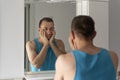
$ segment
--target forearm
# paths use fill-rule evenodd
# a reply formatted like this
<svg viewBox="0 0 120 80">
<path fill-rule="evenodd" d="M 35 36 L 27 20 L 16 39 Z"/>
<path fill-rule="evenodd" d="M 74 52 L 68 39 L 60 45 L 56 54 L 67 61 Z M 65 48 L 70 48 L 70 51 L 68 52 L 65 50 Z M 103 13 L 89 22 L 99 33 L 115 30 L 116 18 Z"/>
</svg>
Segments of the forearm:
<svg viewBox="0 0 120 80">
<path fill-rule="evenodd" d="M 33 61 L 33 63 L 36 68 L 40 68 L 40 67 L 43 63 L 45 59 L 47 52 L 48 46 L 43 46 L 41 50 L 38 55 L 37 55 Z"/>
<path fill-rule="evenodd" d="M 51 42 L 50 46 L 55 54 L 56 58 L 57 57 L 61 54 L 64 54 L 65 52 L 61 50 L 55 45 L 52 43 Z"/>
</svg>

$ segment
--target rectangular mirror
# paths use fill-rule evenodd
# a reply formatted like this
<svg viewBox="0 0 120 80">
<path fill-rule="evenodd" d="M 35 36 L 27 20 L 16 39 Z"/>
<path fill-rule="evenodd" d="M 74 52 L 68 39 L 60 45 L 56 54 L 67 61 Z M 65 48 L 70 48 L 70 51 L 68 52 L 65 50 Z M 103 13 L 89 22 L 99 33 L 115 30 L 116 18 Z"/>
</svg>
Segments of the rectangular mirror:
<svg viewBox="0 0 120 80">
<path fill-rule="evenodd" d="M 25 33 L 26 31 L 25 38 L 25 44 L 27 40 L 32 40 L 38 36 L 38 28 L 40 19 L 42 19 L 44 17 L 51 17 L 54 21 L 56 33 L 56 35 L 55 37 L 60 39 L 64 41 L 66 51 L 70 51 L 70 50 L 68 42 L 68 38 L 70 27 L 71 21 L 74 16 L 81 14 L 85 15 L 89 15 L 93 17 L 94 18 L 96 22 L 96 26 L 97 36 L 95 39 L 95 44 L 99 45 L 100 46 L 104 47 L 108 49 L 108 45 L 109 41 L 107 40 L 109 39 L 108 32 L 109 28 L 108 25 L 108 1 L 99 0 L 99 1 L 94 0 L 88 1 L 90 0 L 83 0 L 71 1 L 67 0 L 62 1 L 56 0 L 46 0 L 48 1 L 40 0 L 29 0 L 31 1 L 26 0 L 25 3 Z M 30 68 L 28 59 L 26 51 L 25 52 L 25 72 L 30 72 Z M 57 1 L 59 2 L 54 2 Z M 101 33 L 102 31 L 102 35 Z"/>
<path fill-rule="evenodd" d="M 48 0 L 44 1 L 40 0 L 25 0 L 25 8 L 24 6 L 25 10 L 25 45 L 27 41 L 32 40 L 33 40 L 33 39 L 38 37 L 38 28 L 40 19 L 42 19 L 44 17 L 51 17 L 54 21 L 54 25 L 56 32 L 56 36 L 54 36 L 58 39 L 61 39 L 64 43 L 65 45 L 65 49 L 66 51 L 70 51 L 70 48 L 68 42 L 68 38 L 71 22 L 72 19 L 75 15 L 76 17 L 76 2 L 74 1 L 63 1 L 59 2 L 59 0 L 58 1 L 58 2 Z M 24 69 L 24 71 L 27 72 L 31 72 L 30 67 L 30 65 L 26 51 L 26 50 L 25 48 L 24 66 L 25 64 Z"/>
</svg>

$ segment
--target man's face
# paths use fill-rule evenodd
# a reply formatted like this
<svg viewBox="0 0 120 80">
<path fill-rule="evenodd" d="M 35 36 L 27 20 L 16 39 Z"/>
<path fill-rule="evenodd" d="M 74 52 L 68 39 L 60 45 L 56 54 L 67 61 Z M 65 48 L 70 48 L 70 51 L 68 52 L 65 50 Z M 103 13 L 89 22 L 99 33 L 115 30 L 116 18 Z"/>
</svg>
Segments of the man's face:
<svg viewBox="0 0 120 80">
<path fill-rule="evenodd" d="M 44 28 L 46 36 L 48 40 L 52 37 L 54 29 L 54 23 L 52 22 L 42 21 L 40 28 L 42 31 Z"/>
</svg>

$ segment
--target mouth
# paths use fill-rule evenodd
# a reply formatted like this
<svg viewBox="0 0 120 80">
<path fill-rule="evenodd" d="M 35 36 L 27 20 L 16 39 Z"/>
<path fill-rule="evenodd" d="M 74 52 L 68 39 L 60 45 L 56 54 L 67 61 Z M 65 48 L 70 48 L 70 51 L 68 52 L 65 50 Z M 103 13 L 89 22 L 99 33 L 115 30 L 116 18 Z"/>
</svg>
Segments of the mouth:
<svg viewBox="0 0 120 80">
<path fill-rule="evenodd" d="M 53 35 L 48 35 L 47 37 L 49 41 L 50 39 L 52 36 Z"/>
</svg>

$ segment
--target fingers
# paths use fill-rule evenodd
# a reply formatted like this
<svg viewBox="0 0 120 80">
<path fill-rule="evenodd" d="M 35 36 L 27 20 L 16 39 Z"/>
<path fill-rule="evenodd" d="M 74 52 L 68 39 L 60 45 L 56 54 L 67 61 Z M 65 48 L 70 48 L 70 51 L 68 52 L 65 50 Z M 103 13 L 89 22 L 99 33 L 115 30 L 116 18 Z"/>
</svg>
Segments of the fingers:
<svg viewBox="0 0 120 80">
<path fill-rule="evenodd" d="M 39 32 L 41 37 L 43 34 L 41 28 Z"/>
<path fill-rule="evenodd" d="M 52 38 L 54 38 L 56 34 L 55 29 L 52 33 Z"/>
<path fill-rule="evenodd" d="M 46 31 L 43 29 L 41 29 L 40 32 L 41 42 L 42 40 L 43 45 L 48 45 L 48 39 L 46 37 Z"/>
<path fill-rule="evenodd" d="M 43 29 L 41 30 L 40 31 L 40 35 L 41 37 L 45 37 L 45 30 Z"/>
<path fill-rule="evenodd" d="M 43 31 L 43 36 L 46 37 L 44 28 Z"/>
</svg>

